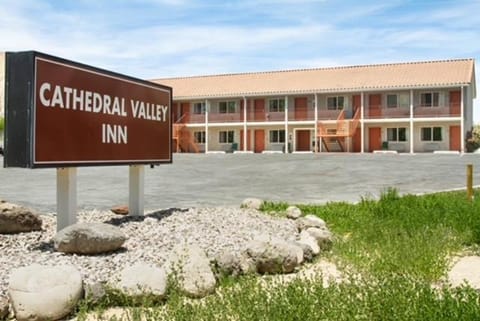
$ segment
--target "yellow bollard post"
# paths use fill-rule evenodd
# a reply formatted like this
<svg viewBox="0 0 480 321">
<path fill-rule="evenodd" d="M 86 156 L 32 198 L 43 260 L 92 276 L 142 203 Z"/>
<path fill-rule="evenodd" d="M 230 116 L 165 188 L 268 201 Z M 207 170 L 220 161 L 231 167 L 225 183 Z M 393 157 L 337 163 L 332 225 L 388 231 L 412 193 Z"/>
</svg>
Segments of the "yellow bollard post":
<svg viewBox="0 0 480 321">
<path fill-rule="evenodd" d="M 467 199 L 470 201 L 474 200 L 473 199 L 473 166 L 472 164 L 468 164 L 467 167 Z"/>
</svg>

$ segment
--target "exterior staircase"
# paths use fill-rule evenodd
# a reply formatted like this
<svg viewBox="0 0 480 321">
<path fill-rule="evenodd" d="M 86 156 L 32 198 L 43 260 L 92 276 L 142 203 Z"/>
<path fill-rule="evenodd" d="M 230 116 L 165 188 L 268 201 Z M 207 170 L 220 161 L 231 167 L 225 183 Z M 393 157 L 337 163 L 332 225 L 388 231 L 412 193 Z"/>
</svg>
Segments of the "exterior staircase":
<svg viewBox="0 0 480 321">
<path fill-rule="evenodd" d="M 333 128 L 327 128 L 326 124 L 319 122 L 317 124 L 318 140 L 319 138 L 320 143 L 325 151 L 330 152 L 339 151 L 343 152 L 347 151 L 346 144 L 347 138 L 352 138 L 355 134 L 358 129 L 359 124 L 360 120 L 360 109 L 357 109 L 352 119 L 345 119 L 345 112 L 343 109 L 337 117 L 335 129 L 331 131 L 327 130 Z"/>
<path fill-rule="evenodd" d="M 174 123 L 173 126 L 173 138 L 172 136 L 174 152 L 197 153 L 201 152 L 200 151 L 196 141 L 190 130 L 189 131 L 185 124 L 181 123 Z"/>
</svg>

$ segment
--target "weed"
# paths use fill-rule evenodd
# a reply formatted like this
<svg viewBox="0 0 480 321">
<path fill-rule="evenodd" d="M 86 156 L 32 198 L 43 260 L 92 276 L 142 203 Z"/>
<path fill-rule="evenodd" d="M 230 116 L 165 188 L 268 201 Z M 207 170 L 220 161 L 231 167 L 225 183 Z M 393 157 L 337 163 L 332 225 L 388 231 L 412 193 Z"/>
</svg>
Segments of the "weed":
<svg viewBox="0 0 480 321">
<path fill-rule="evenodd" d="M 407 195 L 401 197 L 396 189 L 386 189 L 377 201 L 364 197 L 359 204 L 331 203 L 322 206 L 298 205 L 304 213 L 317 215 L 325 220 L 336 236 L 336 240 L 332 250 L 328 255 L 330 260 L 336 260 L 339 265 L 354 267 L 355 273 L 362 272 L 360 277 L 352 277 L 345 282 L 324 287 L 320 275 L 308 280 L 297 279 L 287 284 L 277 284 L 273 282 L 259 282 L 258 278 L 252 275 L 236 278 L 222 276 L 216 293 L 201 300 L 187 300 L 176 286 L 169 288 L 167 302 L 161 303 L 145 300 L 132 319 L 171 320 L 407 320 L 477 320 L 480 313 L 480 294 L 468 286 L 452 289 L 447 287 L 435 288 L 431 285 L 445 275 L 449 256 L 467 248 L 478 248 L 480 243 L 480 191 L 476 189 L 473 203 L 467 200 L 464 192 L 441 193 L 423 196 Z M 289 204 L 265 202 L 262 207 L 262 211 L 280 213 L 285 211 Z M 133 305 L 130 301 L 111 293 L 104 306 L 119 305 Z M 85 313 L 86 309 L 80 309 L 80 313 Z"/>
</svg>

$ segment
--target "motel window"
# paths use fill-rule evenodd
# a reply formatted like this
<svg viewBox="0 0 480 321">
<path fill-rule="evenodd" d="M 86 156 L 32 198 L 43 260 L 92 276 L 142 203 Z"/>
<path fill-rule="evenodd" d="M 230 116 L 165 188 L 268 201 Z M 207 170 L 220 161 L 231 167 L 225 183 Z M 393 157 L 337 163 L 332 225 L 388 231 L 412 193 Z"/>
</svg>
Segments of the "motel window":
<svg viewBox="0 0 480 321">
<path fill-rule="evenodd" d="M 387 94 L 387 108 L 398 108 L 396 107 L 404 108 L 408 108 L 410 105 L 410 98 L 408 93 L 402 93 L 398 94 Z"/>
<path fill-rule="evenodd" d="M 269 102 L 269 112 L 284 112 L 285 110 L 285 99 L 270 99 Z"/>
<path fill-rule="evenodd" d="M 327 109 L 330 110 L 343 110 L 345 106 L 345 97 L 343 96 L 335 96 L 331 97 L 327 97 Z"/>
<path fill-rule="evenodd" d="M 398 96 L 395 94 L 388 94 L 387 97 L 387 108 L 394 108 L 398 107 Z"/>
<path fill-rule="evenodd" d="M 234 101 L 222 101 L 224 102 L 219 102 L 219 113 L 235 113 L 236 111 L 236 102 Z"/>
<path fill-rule="evenodd" d="M 205 102 L 197 102 L 193 104 L 193 114 L 204 114 L 205 112 Z"/>
<path fill-rule="evenodd" d="M 195 133 L 194 131 L 194 136 L 196 143 L 203 144 L 205 144 L 206 139 L 205 136 L 206 132 L 204 131 L 196 131 Z"/>
<path fill-rule="evenodd" d="M 423 107 L 438 107 L 439 105 L 439 92 L 429 92 L 425 93 L 421 93 L 420 96 L 420 106 Z"/>
<path fill-rule="evenodd" d="M 440 127 L 424 127 L 422 128 L 421 129 L 421 140 L 424 141 L 442 141 L 442 128 Z"/>
<path fill-rule="evenodd" d="M 234 141 L 234 131 L 220 131 L 219 134 L 219 143 L 233 143 Z"/>
<path fill-rule="evenodd" d="M 285 143 L 285 130 L 270 130 L 269 137 L 270 137 L 269 139 L 270 143 Z"/>
<path fill-rule="evenodd" d="M 406 136 L 406 128 L 402 127 L 400 128 L 387 128 L 387 140 L 390 142 L 405 142 L 407 141 Z"/>
</svg>

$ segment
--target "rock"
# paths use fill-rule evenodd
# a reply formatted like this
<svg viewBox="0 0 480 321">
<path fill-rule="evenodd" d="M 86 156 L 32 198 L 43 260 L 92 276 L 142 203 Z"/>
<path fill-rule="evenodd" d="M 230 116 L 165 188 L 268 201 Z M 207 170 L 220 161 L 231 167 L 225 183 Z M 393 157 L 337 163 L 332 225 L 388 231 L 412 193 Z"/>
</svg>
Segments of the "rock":
<svg viewBox="0 0 480 321">
<path fill-rule="evenodd" d="M 201 298 L 215 291 L 216 281 L 215 277 L 210 267 L 210 263 L 204 251 L 196 245 L 182 243 L 176 246 L 172 251 L 165 265 L 165 269 L 168 275 L 171 275 L 176 281 L 181 289 L 187 296 L 195 298 Z"/>
<path fill-rule="evenodd" d="M 237 276 L 256 272 L 256 268 L 253 261 L 246 253 L 242 252 L 237 252 L 233 253 L 226 250 L 217 255 L 215 261 L 220 273 L 221 272 L 227 275 L 232 275 Z"/>
<path fill-rule="evenodd" d="M 296 243 L 302 244 L 306 246 L 310 249 L 309 252 L 311 251 L 312 255 L 315 256 L 319 254 L 320 252 L 320 248 L 316 239 L 306 231 L 302 231 L 299 236 L 299 238 Z"/>
<path fill-rule="evenodd" d="M 302 263 L 304 261 L 308 262 L 312 261 L 315 255 L 314 255 L 312 250 L 311 247 L 303 243 L 299 243 L 298 241 L 293 241 L 293 244 L 302 249 L 303 253 Z"/>
<path fill-rule="evenodd" d="M 0 297 L 0 320 L 6 320 L 9 315 L 9 306 L 8 299 L 4 297 Z"/>
<path fill-rule="evenodd" d="M 288 273 L 293 272 L 298 263 L 298 247 L 297 247 L 286 241 L 277 238 L 261 237 L 256 237 L 247 244 L 247 252 L 254 262 L 258 273 L 267 273 L 271 274 L 282 273 Z"/>
<path fill-rule="evenodd" d="M 128 215 L 129 213 L 129 209 L 127 205 L 121 205 L 113 207 L 109 210 L 116 214 L 121 215 Z"/>
<path fill-rule="evenodd" d="M 288 218 L 293 219 L 297 219 L 301 217 L 302 216 L 302 212 L 298 207 L 294 206 L 289 206 L 286 210 L 287 219 Z"/>
<path fill-rule="evenodd" d="M 98 254 L 118 250 L 123 244 L 127 238 L 120 228 L 104 223 L 77 223 L 63 229 L 56 234 L 54 238 L 54 246 L 56 250 L 65 253 L 88 254 Z"/>
<path fill-rule="evenodd" d="M 447 275 L 449 281 L 453 287 L 458 287 L 467 283 L 473 288 L 480 292 L 480 276 L 479 272 L 480 268 L 480 256 L 466 256 L 459 259 L 453 266 Z"/>
<path fill-rule="evenodd" d="M 30 209 L 12 204 L 10 203 L 4 202 L 0 204 L 0 234 L 11 234 L 16 233 L 36 231 L 41 230 L 42 225 L 42 221 L 40 217 L 37 213 L 32 212 Z"/>
<path fill-rule="evenodd" d="M 82 278 L 80 273 L 74 266 L 57 266 L 53 267 L 49 266 L 32 265 L 12 270 L 10 277 L 8 292 L 15 316 L 18 321 L 29 320 L 34 320 L 38 321 L 47 320 L 57 320 L 66 316 L 71 313 L 82 296 L 83 292 L 82 283 Z"/>
<path fill-rule="evenodd" d="M 256 198 L 247 198 L 245 199 L 244 199 L 241 205 L 241 208 L 254 209 L 259 210 L 261 207 L 264 201 Z"/>
<path fill-rule="evenodd" d="M 292 246 L 296 253 L 297 259 L 297 265 L 301 265 L 303 263 L 304 259 L 304 253 L 302 245 L 297 244 L 297 242 L 295 241 L 288 241 L 289 244 L 292 245 Z"/>
<path fill-rule="evenodd" d="M 118 283 L 116 283 L 114 287 L 131 296 L 141 296 L 142 294 L 153 295 L 161 299 L 165 298 L 167 287 L 167 276 L 164 269 L 152 266 L 142 262 L 139 262 L 132 266 L 124 268 L 120 273 L 120 278 Z"/>
<path fill-rule="evenodd" d="M 327 250 L 331 249 L 332 245 L 333 239 L 331 232 L 325 229 L 315 228 L 316 227 L 311 227 L 306 229 L 306 232 L 316 239 L 316 241 L 321 250 Z"/>
<path fill-rule="evenodd" d="M 106 293 L 105 287 L 104 283 L 99 282 L 95 282 L 95 283 L 85 285 L 84 289 L 85 291 L 84 298 L 90 303 L 97 304 L 105 297 Z"/>
<path fill-rule="evenodd" d="M 313 215 L 307 215 L 307 216 L 299 218 L 295 221 L 296 224 L 299 231 L 302 231 L 312 227 L 323 229 L 327 229 L 325 221 L 318 217 Z"/>
</svg>

